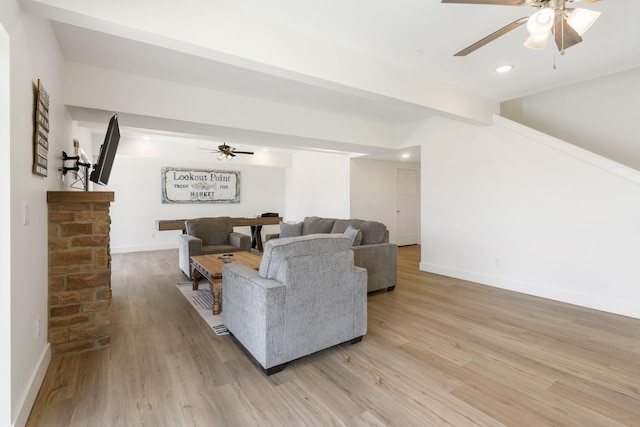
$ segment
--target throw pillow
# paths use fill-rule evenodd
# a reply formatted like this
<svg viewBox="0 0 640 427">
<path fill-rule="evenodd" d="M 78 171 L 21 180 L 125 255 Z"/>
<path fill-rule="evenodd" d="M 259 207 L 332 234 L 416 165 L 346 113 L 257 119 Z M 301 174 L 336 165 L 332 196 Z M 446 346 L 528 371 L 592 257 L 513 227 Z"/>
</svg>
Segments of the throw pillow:
<svg viewBox="0 0 640 427">
<path fill-rule="evenodd" d="M 301 236 L 302 230 L 302 222 L 298 223 L 290 224 L 291 223 L 280 222 L 280 238 Z"/>
<path fill-rule="evenodd" d="M 350 225 L 349 225 L 344 232 L 344 234 L 350 238 L 354 247 L 360 245 L 362 238 L 362 234 L 360 230 L 355 228 Z"/>
</svg>

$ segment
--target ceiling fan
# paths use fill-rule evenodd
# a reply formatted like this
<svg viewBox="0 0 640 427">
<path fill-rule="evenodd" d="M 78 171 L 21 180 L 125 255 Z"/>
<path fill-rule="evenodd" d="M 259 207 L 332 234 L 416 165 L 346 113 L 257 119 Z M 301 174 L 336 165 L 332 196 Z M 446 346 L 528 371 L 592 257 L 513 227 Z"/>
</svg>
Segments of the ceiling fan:
<svg viewBox="0 0 640 427">
<path fill-rule="evenodd" d="M 581 0 L 442 0 L 441 3 L 464 4 L 518 6 L 526 5 L 541 9 L 529 17 L 520 18 L 458 52 L 453 56 L 465 56 L 496 39 L 526 23 L 530 35 L 524 44 L 527 48 L 536 49 L 544 49 L 550 34 L 553 33 L 558 50 L 564 55 L 564 50 L 582 41 L 582 36 L 590 27 L 600 15 L 600 12 L 579 8 L 566 8 L 564 4 L 577 2 Z M 592 3 L 600 0 L 582 0 L 587 3 Z"/>
<path fill-rule="evenodd" d="M 223 145 L 219 145 L 217 150 L 204 149 L 215 153 L 219 153 L 217 157 L 219 161 L 226 160 L 230 160 L 238 154 L 244 154 L 253 155 L 255 152 L 243 151 L 239 151 L 225 143 L 221 144 Z"/>
</svg>

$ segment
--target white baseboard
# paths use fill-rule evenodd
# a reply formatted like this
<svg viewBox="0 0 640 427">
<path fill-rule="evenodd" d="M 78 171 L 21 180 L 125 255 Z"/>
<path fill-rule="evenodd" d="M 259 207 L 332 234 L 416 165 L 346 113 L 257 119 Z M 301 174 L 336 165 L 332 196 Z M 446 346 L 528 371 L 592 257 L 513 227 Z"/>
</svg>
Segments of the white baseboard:
<svg viewBox="0 0 640 427">
<path fill-rule="evenodd" d="M 51 360 L 51 347 L 50 343 L 47 343 L 30 378 L 28 386 L 19 403 L 16 420 L 12 424 L 13 427 L 24 427 L 27 421 L 34 403 L 43 381 Z"/>
<path fill-rule="evenodd" d="M 610 313 L 640 319 L 640 306 L 626 301 L 616 300 L 604 295 L 595 295 L 576 292 L 572 290 L 556 288 L 533 283 L 524 282 L 508 278 L 463 270 L 421 262 L 419 268 L 423 271 L 460 279 L 485 285 L 535 296 Z"/>
</svg>

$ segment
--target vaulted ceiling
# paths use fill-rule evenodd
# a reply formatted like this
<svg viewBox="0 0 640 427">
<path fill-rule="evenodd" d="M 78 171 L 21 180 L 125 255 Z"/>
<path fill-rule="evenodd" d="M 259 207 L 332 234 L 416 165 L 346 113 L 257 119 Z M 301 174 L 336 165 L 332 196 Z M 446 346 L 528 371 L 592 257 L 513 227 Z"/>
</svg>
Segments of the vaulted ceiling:
<svg viewBox="0 0 640 427">
<path fill-rule="evenodd" d="M 603 12 L 599 19 L 584 36 L 584 41 L 560 55 L 552 42 L 542 51 L 529 50 L 522 45 L 528 34 L 524 25 L 465 57 L 453 57 L 454 53 L 516 19 L 530 15 L 537 10 L 528 6 L 443 4 L 438 0 L 240 0 L 236 1 L 216 0 L 155 0 L 152 5 L 144 0 L 81 1 L 73 0 L 22 0 L 24 10 L 51 20 L 64 57 L 69 62 L 244 96 L 396 126 L 441 114 L 482 123 L 498 110 L 500 102 L 606 75 L 640 66 L 640 3 L 636 0 L 606 0 L 590 3 L 572 3 L 572 7 L 578 6 Z M 76 105 L 72 113 L 86 121 L 92 111 Z M 495 67 L 510 64 L 513 70 L 506 74 L 495 73 Z"/>
</svg>

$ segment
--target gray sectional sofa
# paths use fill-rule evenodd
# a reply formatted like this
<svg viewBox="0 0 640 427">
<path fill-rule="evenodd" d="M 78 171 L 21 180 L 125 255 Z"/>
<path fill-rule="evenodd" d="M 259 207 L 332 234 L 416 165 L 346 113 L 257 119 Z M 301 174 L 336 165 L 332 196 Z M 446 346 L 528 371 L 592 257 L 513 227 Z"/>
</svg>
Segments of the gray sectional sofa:
<svg viewBox="0 0 640 427">
<path fill-rule="evenodd" d="M 343 219 L 312 217 L 307 217 L 301 222 L 294 224 L 280 223 L 280 234 L 269 234 L 264 237 L 267 241 L 274 238 L 295 237 L 316 234 L 334 234 L 338 233 L 347 235 L 352 238 L 355 265 L 367 269 L 367 291 L 370 292 L 383 289 L 394 290 L 397 283 L 397 245 L 389 242 L 389 232 L 386 226 L 380 222 L 355 219 Z"/>
</svg>

